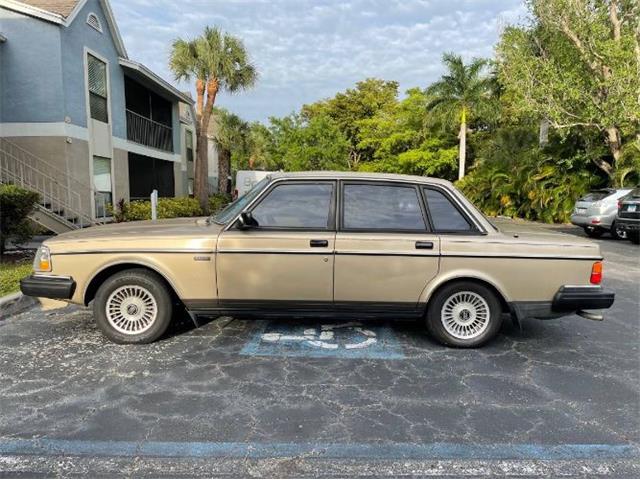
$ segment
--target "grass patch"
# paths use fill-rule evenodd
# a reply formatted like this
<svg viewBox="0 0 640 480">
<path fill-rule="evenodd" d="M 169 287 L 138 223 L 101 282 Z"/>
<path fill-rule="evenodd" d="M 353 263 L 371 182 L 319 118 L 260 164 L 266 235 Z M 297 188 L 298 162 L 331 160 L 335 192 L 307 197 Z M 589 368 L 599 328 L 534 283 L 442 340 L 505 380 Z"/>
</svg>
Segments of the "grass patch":
<svg viewBox="0 0 640 480">
<path fill-rule="evenodd" d="M 32 270 L 32 261 L 28 260 L 24 260 L 16 263 L 0 263 L 0 297 L 19 291 L 19 280 L 30 274 Z"/>
</svg>

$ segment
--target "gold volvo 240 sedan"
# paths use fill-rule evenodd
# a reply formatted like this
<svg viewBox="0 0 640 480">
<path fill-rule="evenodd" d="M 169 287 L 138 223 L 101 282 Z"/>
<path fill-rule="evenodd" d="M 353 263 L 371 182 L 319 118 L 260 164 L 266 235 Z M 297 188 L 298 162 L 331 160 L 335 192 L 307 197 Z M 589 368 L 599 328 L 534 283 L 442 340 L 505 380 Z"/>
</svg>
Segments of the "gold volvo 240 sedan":
<svg viewBox="0 0 640 480">
<path fill-rule="evenodd" d="M 506 312 L 517 321 L 527 317 L 552 318 L 577 312 L 586 318 L 601 319 L 599 314 L 583 310 L 610 308 L 615 295 L 601 289 L 602 259 L 598 244 L 563 234 L 507 234 L 499 231 L 447 181 L 411 176 L 325 172 L 278 174 L 268 176 L 242 197 L 211 218 L 148 221 L 96 227 L 65 234 L 45 242 L 36 255 L 34 274 L 22 280 L 21 289 L 25 295 L 62 299 L 85 306 L 92 302 L 96 321 L 106 336 L 117 343 L 145 343 L 154 341 L 166 331 L 176 307 L 185 308 L 192 315 L 227 315 L 247 317 L 289 316 L 424 319 L 429 332 L 444 344 L 461 347 L 477 347 L 495 336 Z"/>
</svg>

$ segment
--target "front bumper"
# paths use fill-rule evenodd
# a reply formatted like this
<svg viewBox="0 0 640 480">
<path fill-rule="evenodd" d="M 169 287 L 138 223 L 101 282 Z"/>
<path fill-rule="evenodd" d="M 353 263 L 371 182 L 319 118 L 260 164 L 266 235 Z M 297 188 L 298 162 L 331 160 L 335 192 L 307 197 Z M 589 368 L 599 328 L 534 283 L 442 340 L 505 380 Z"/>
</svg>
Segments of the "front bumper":
<svg viewBox="0 0 640 480">
<path fill-rule="evenodd" d="M 615 298 L 615 294 L 609 291 L 605 291 L 601 286 L 563 286 L 558 291 L 554 297 L 552 304 L 552 310 L 556 312 L 573 312 L 581 310 L 602 309 L 608 309 L 614 302 Z"/>
<path fill-rule="evenodd" d="M 20 288 L 22 293 L 27 296 L 40 297 L 53 299 L 66 300 L 71 299 L 75 291 L 76 286 L 76 282 L 70 277 L 38 275 L 33 275 L 23 278 L 20 282 Z"/>
</svg>

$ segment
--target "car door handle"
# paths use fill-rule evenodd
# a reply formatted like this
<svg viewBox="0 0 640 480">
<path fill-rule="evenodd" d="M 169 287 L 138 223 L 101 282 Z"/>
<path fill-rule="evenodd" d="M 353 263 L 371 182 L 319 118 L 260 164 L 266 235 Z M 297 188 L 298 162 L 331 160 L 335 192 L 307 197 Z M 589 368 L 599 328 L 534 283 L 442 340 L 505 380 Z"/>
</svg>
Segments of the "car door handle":
<svg viewBox="0 0 640 480">
<path fill-rule="evenodd" d="M 430 241 L 416 241 L 415 244 L 415 248 L 418 249 L 433 249 L 434 247 L 434 243 Z"/>
<path fill-rule="evenodd" d="M 323 240 L 314 239 L 310 240 L 310 247 L 328 247 L 328 240 Z"/>
</svg>

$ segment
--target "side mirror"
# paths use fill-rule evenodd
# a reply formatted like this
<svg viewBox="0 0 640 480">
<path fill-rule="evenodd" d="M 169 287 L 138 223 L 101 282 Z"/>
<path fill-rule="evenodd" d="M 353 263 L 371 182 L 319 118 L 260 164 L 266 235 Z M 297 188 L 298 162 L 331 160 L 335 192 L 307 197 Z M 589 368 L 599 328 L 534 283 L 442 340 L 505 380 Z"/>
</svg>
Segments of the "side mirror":
<svg viewBox="0 0 640 480">
<path fill-rule="evenodd" d="M 238 218 L 237 223 L 238 229 L 243 230 L 250 229 L 257 226 L 257 222 L 252 216 L 251 212 L 245 212 L 240 213 L 242 214 Z"/>
</svg>

